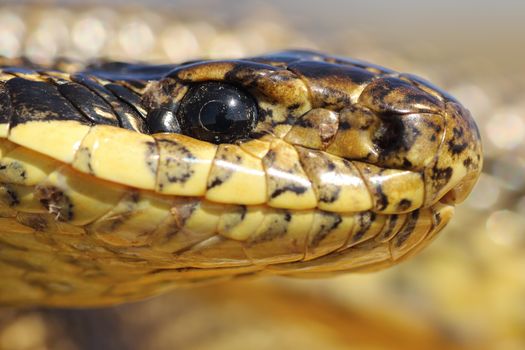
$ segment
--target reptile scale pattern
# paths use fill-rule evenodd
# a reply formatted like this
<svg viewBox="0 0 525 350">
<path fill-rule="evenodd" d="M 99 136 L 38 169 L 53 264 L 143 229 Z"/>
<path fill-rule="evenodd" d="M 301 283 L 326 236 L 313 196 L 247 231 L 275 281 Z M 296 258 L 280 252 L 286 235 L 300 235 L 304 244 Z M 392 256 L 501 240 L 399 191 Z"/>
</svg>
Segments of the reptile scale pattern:
<svg viewBox="0 0 525 350">
<path fill-rule="evenodd" d="M 426 246 L 453 216 L 454 205 L 465 199 L 478 178 L 482 165 L 481 136 L 469 112 L 453 97 L 423 79 L 364 62 L 307 51 L 289 51 L 238 60 L 196 61 L 178 65 L 154 65 L 105 62 L 87 66 L 58 61 L 54 67 L 42 67 L 18 59 L 2 60 L 0 72 L 0 303 L 85 306 L 114 304 L 143 298 L 175 288 L 245 276 L 273 274 L 309 277 L 352 271 L 373 271 L 405 260 Z M 151 118 L 173 119 L 191 86 L 212 81 L 236 86 L 250 94 L 257 103 L 259 118 L 250 135 L 230 143 L 210 143 L 179 133 L 151 133 Z"/>
</svg>

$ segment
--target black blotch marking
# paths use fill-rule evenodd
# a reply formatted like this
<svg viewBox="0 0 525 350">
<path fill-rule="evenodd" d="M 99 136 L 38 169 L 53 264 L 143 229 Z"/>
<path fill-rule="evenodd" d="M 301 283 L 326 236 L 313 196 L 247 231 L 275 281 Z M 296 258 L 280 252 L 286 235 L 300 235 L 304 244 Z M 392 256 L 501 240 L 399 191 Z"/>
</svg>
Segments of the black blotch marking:
<svg viewBox="0 0 525 350">
<path fill-rule="evenodd" d="M 377 210 L 383 210 L 387 208 L 389 204 L 389 200 L 387 195 L 383 192 L 382 187 L 383 186 L 379 185 L 375 187 L 376 189 L 376 193 L 375 197 L 377 198 Z"/>
<path fill-rule="evenodd" d="M 390 118 L 382 118 L 383 121 L 374 136 L 374 143 L 381 149 L 383 154 L 386 159 L 391 153 L 397 152 L 401 149 L 407 149 L 406 141 L 404 136 L 405 132 L 405 126 L 401 120 L 398 116 L 393 116 Z"/>
<path fill-rule="evenodd" d="M 396 235 L 395 242 L 395 246 L 399 248 L 409 237 L 411 235 L 415 228 L 419 217 L 419 210 L 418 210 L 411 213 L 410 214 L 405 224 L 398 234 Z"/>
<path fill-rule="evenodd" d="M 318 193 L 320 201 L 326 203 L 332 203 L 338 200 L 340 196 L 341 190 L 341 186 L 330 184 L 326 184 L 323 186 L 318 187 Z M 327 158 L 325 158 L 324 166 L 327 170 L 331 172 L 335 172 L 337 177 L 340 173 L 336 171 L 336 166 L 334 162 Z M 348 164 L 344 163 L 346 167 L 349 167 Z"/>
<path fill-rule="evenodd" d="M 340 196 L 341 188 L 338 186 L 325 186 L 320 188 L 319 195 L 319 200 L 324 203 L 333 203 L 338 200 Z"/>
<path fill-rule="evenodd" d="M 302 117 L 304 118 L 299 118 L 295 121 L 294 126 L 297 126 L 305 128 L 314 128 L 315 126 L 309 118 L 306 118 Z"/>
<path fill-rule="evenodd" d="M 435 133 L 439 133 L 443 130 L 442 129 L 441 125 L 435 123 L 431 120 L 423 118 L 421 118 L 422 122 L 435 131 Z"/>
<path fill-rule="evenodd" d="M 270 120 L 272 124 L 273 122 L 273 110 L 272 110 L 268 108 L 259 108 L 259 121 L 265 121 Z"/>
<path fill-rule="evenodd" d="M 327 109 L 338 111 L 344 108 L 352 103 L 351 99 L 348 95 L 346 91 L 341 91 L 334 88 L 329 87 L 325 86 L 322 90 L 323 94 L 320 98 L 319 105 L 318 107 L 322 108 Z"/>
<path fill-rule="evenodd" d="M 405 211 L 411 207 L 412 203 L 410 200 L 406 199 L 402 199 L 397 205 L 397 210 L 401 211 Z"/>
<path fill-rule="evenodd" d="M 293 104 L 288 106 L 287 109 L 290 112 L 294 111 L 301 107 L 301 104 L 299 103 L 295 103 Z"/>
<path fill-rule="evenodd" d="M 222 185 L 224 182 L 225 181 L 218 177 L 216 177 L 208 184 L 207 188 L 208 190 L 214 188 L 214 187 Z"/>
<path fill-rule="evenodd" d="M 245 218 L 247 211 L 247 207 L 244 205 L 239 205 L 241 206 L 237 206 L 233 207 L 231 212 L 229 212 L 230 216 L 229 215 L 230 219 L 227 222 L 224 227 L 225 230 L 228 231 L 240 224 Z"/>
<path fill-rule="evenodd" d="M 360 130 L 365 131 L 369 129 L 370 129 L 370 128 L 373 124 L 373 120 L 369 119 L 367 119 L 367 120 L 364 124 L 359 127 Z"/>
<path fill-rule="evenodd" d="M 411 161 L 410 161 L 406 158 L 404 158 L 403 161 L 403 167 L 406 168 L 412 168 L 413 165 Z"/>
<path fill-rule="evenodd" d="M 5 192 L 7 196 L 8 205 L 11 207 L 13 207 L 20 204 L 20 201 L 18 197 L 17 193 L 10 188 L 6 186 L 5 188 Z"/>
<path fill-rule="evenodd" d="M 462 127 L 454 127 L 453 130 L 453 137 L 452 139 L 448 141 L 448 144 L 449 148 L 453 154 L 458 154 L 462 152 L 468 145 L 468 143 L 466 142 L 458 143 L 459 141 L 464 140 L 464 131 Z"/>
<path fill-rule="evenodd" d="M 217 167 L 219 170 L 218 174 L 209 182 L 208 181 L 207 190 L 212 188 L 220 185 L 230 179 L 233 173 L 233 169 L 223 167 Z M 242 157 L 235 153 L 233 160 L 231 155 L 228 151 L 223 149 L 219 154 L 219 159 L 228 163 L 241 164 L 242 162 Z M 215 164 L 212 166 L 216 166 Z"/>
<path fill-rule="evenodd" d="M 373 222 L 375 221 L 377 214 L 373 212 L 367 211 L 368 212 L 361 213 L 358 217 L 358 223 L 359 229 L 354 235 L 352 240 L 355 242 L 359 241 L 365 234 L 370 228 Z"/>
<path fill-rule="evenodd" d="M 349 130 L 352 129 L 352 125 L 351 124 L 348 120 L 344 119 L 345 120 L 340 120 L 338 126 L 338 130 L 343 131 Z"/>
<path fill-rule="evenodd" d="M 159 139 L 157 141 L 160 147 L 165 150 L 170 155 L 164 159 L 164 163 L 166 171 L 164 175 L 170 183 L 185 183 L 194 173 L 194 171 L 190 165 L 192 160 L 197 159 L 190 150 L 183 145 L 172 140 Z M 172 156 L 174 153 L 177 157 Z M 184 160 L 184 159 L 189 160 L 189 162 Z"/>
<path fill-rule="evenodd" d="M 245 205 L 241 205 L 240 208 L 241 208 L 241 212 L 240 217 L 241 221 L 244 220 L 247 212 L 247 207 Z"/>
<path fill-rule="evenodd" d="M 177 215 L 176 216 L 177 222 L 179 223 L 180 227 L 183 227 L 188 219 L 189 219 L 199 206 L 199 202 L 198 201 L 195 201 L 185 204 L 176 211 Z"/>
<path fill-rule="evenodd" d="M 300 195 L 304 193 L 308 190 L 308 188 L 304 186 L 294 184 L 291 184 L 275 189 L 270 196 L 272 199 L 277 197 L 281 195 L 286 192 L 291 192 Z"/>
<path fill-rule="evenodd" d="M 439 189 L 445 186 L 449 181 L 452 176 L 454 170 L 450 167 L 448 167 L 441 169 L 436 166 L 438 165 L 434 165 L 432 172 L 431 178 L 435 185 L 436 189 Z"/>
<path fill-rule="evenodd" d="M 457 144 L 452 140 L 451 139 L 448 143 L 449 150 L 450 150 L 452 154 L 456 155 L 461 153 L 468 147 L 468 143 L 464 142 L 464 143 Z"/>
<path fill-rule="evenodd" d="M 384 239 L 389 236 L 393 231 L 396 225 L 398 219 L 398 215 L 394 214 L 395 215 L 390 215 L 388 222 L 387 226 L 386 224 L 386 229 L 383 233 L 382 235 L 382 239 Z"/>
<path fill-rule="evenodd" d="M 154 156 L 158 154 L 156 144 L 157 143 L 148 141 L 149 142 L 146 142 L 147 147 L 145 156 L 146 164 L 148 168 L 153 174 L 157 173 L 158 162 L 156 161 L 157 157 Z"/>
<path fill-rule="evenodd" d="M 282 211 L 277 215 L 273 215 L 271 221 L 267 227 L 266 231 L 261 233 L 246 243 L 250 246 L 260 243 L 266 242 L 286 235 L 287 230 L 289 223 L 291 220 L 291 214 L 287 211 Z"/>
<path fill-rule="evenodd" d="M 468 142 L 465 141 L 460 143 L 458 141 L 464 140 L 464 129 L 461 127 L 454 127 L 453 129 L 453 133 L 454 137 L 450 140 L 448 141 L 448 145 L 449 149 L 453 155 L 456 155 L 462 153 L 468 146 Z"/>
<path fill-rule="evenodd" d="M 315 247 L 319 245 L 321 241 L 322 241 L 328 236 L 330 232 L 337 228 L 342 222 L 342 218 L 338 215 L 334 213 L 328 212 L 320 212 L 323 217 L 323 224 L 320 225 L 320 228 L 310 243 L 310 247 Z M 325 221 L 330 221 L 327 225 Z"/>
<path fill-rule="evenodd" d="M 23 165 L 17 162 L 13 162 L 6 165 L 1 165 L 0 167 L 0 171 L 4 171 L 16 173 L 15 177 L 17 177 L 23 180 L 25 180 L 27 176 L 26 170 L 25 169 Z"/>
<path fill-rule="evenodd" d="M 471 157 L 467 157 L 463 162 L 464 167 L 468 169 L 469 169 L 473 166 L 472 165 L 473 162 Z"/>
</svg>

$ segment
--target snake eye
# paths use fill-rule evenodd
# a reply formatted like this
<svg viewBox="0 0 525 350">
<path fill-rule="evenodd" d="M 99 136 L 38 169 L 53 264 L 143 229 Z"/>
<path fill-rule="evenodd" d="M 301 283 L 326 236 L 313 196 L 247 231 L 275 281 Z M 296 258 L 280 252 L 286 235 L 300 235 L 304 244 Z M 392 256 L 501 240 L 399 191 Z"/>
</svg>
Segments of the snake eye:
<svg viewBox="0 0 525 350">
<path fill-rule="evenodd" d="M 181 126 L 183 133 L 201 140 L 216 143 L 231 142 L 244 137 L 254 128 L 257 122 L 257 108 L 254 99 L 244 91 L 237 87 L 232 85 L 215 82 L 208 82 L 192 86 L 183 99 L 177 113 L 177 118 Z"/>
</svg>

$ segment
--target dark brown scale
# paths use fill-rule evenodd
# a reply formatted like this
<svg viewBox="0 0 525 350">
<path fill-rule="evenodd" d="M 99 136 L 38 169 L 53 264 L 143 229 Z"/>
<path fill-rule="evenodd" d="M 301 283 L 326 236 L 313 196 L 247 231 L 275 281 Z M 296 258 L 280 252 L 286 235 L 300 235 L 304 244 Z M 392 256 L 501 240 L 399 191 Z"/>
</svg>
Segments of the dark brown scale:
<svg viewBox="0 0 525 350">
<path fill-rule="evenodd" d="M 105 100 L 84 86 L 73 82 L 57 82 L 57 86 L 60 93 L 67 99 L 91 121 L 95 124 L 103 124 L 117 126 L 119 125 L 119 121 L 111 108 Z"/>
<path fill-rule="evenodd" d="M 400 247 L 409 237 L 413 232 L 416 227 L 417 222 L 419 217 L 419 210 L 417 210 L 411 213 L 410 213 L 403 227 L 400 231 L 393 239 L 393 241 L 396 247 Z"/>
<path fill-rule="evenodd" d="M 113 83 L 109 83 L 104 86 L 119 98 L 126 103 L 133 107 L 137 113 L 139 113 L 141 117 L 145 118 L 147 112 L 143 107 L 141 103 L 141 98 L 140 96 L 121 85 Z"/>
<path fill-rule="evenodd" d="M 143 133 L 147 132 L 146 126 L 144 121 L 138 113 L 131 107 L 119 99 L 110 91 L 100 84 L 92 77 L 85 74 L 80 73 L 78 74 L 71 75 L 71 79 L 75 82 L 83 85 L 100 96 L 102 98 L 111 106 L 116 115 L 119 120 L 119 123 L 122 128 L 133 130 Z"/>
<path fill-rule="evenodd" d="M 56 120 L 74 120 L 84 124 L 89 124 L 89 121 L 78 111 L 71 105 L 71 103 L 62 96 L 55 85 L 48 83 L 27 80 L 20 78 L 14 78 L 6 82 L 5 86 L 9 93 L 12 106 L 13 114 L 10 124 L 11 127 L 30 121 L 39 120 L 45 121 Z"/>
</svg>

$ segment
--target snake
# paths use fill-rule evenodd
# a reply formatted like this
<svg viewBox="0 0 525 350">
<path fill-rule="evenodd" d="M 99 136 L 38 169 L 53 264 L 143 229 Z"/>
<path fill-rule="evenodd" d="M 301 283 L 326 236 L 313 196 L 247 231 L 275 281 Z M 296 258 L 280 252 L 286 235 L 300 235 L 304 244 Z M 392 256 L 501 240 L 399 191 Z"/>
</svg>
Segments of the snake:
<svg viewBox="0 0 525 350">
<path fill-rule="evenodd" d="M 174 64 L 156 64 L 101 61 L 88 64 L 60 61 L 44 67 L 22 59 L 1 59 L 0 81 L 0 303 L 13 305 L 102 306 L 137 300 L 179 288 L 254 276 L 322 277 L 349 272 L 368 272 L 390 267 L 415 255 L 430 243 L 452 218 L 455 206 L 468 196 L 480 174 L 483 160 L 480 133 L 470 112 L 453 96 L 424 79 L 367 62 L 312 51 L 291 50 L 240 59 L 198 60 Z"/>
</svg>

